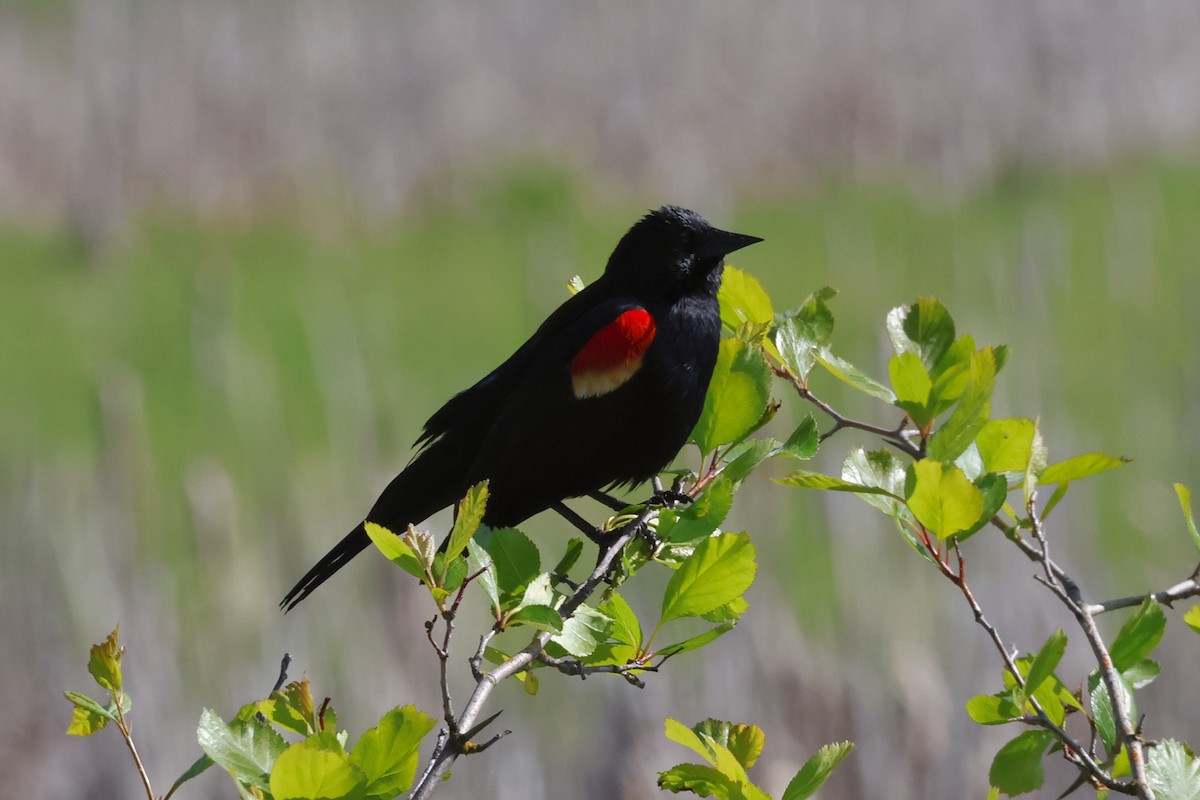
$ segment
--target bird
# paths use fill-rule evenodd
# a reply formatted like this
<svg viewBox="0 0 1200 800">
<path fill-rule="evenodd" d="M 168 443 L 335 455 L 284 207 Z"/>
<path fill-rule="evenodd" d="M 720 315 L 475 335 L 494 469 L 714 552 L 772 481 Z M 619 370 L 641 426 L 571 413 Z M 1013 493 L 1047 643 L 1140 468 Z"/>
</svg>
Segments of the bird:
<svg viewBox="0 0 1200 800">
<path fill-rule="evenodd" d="M 476 483 L 489 480 L 484 525 L 512 527 L 551 507 L 579 521 L 561 501 L 645 483 L 666 468 L 686 443 L 701 414 L 719 350 L 721 331 L 718 297 L 726 255 L 763 240 L 715 228 L 695 212 L 671 204 L 647 213 L 621 237 L 599 278 L 565 300 L 509 358 L 475 384 L 452 397 L 426 421 L 410 462 L 386 487 L 365 518 L 302 577 L 279 604 L 290 611 L 371 543 L 364 527 L 368 521 L 398 532 L 457 502 Z"/>
</svg>

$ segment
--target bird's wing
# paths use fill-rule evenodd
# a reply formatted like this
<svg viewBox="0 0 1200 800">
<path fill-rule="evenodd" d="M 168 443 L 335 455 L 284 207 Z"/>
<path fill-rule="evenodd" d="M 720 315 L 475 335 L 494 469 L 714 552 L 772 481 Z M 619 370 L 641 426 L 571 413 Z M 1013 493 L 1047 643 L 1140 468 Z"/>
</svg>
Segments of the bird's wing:
<svg viewBox="0 0 1200 800">
<path fill-rule="evenodd" d="M 631 300 L 606 296 L 602 281 L 597 281 L 563 303 L 513 355 L 477 383 L 454 396 L 428 419 L 416 443 L 422 450 L 461 427 L 468 426 L 476 433 L 478 425 L 487 427 L 496 412 L 506 405 L 513 392 L 529 373 L 558 370 L 591 347 L 593 357 L 586 366 L 603 366 L 603 353 L 619 346 L 622 340 L 621 331 L 611 332 L 606 340 L 592 344 L 592 337 L 601 334 L 625 313 L 639 306 Z M 635 329 L 626 323 L 625 328 Z"/>
</svg>

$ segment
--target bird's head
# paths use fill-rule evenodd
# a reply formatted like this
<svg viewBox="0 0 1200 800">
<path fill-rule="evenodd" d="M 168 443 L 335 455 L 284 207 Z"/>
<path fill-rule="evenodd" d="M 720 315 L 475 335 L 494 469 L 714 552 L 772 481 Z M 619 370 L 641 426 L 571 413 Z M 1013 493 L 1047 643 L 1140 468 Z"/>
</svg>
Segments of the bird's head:
<svg viewBox="0 0 1200 800">
<path fill-rule="evenodd" d="M 713 227 L 696 212 L 675 206 L 665 206 L 647 214 L 623 236 L 609 260 L 605 275 L 622 283 L 668 296 L 718 292 L 725 255 L 762 240 L 757 237 L 724 231 Z"/>
</svg>

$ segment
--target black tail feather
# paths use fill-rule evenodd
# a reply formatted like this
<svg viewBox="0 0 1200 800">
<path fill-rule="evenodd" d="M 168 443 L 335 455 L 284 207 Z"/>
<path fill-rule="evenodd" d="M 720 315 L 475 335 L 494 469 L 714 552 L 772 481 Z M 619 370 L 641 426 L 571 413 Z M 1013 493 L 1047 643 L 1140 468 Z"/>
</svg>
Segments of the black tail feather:
<svg viewBox="0 0 1200 800">
<path fill-rule="evenodd" d="M 280 603 L 280 607 L 286 612 L 291 610 L 348 562 L 371 543 L 364 526 L 361 522 L 301 578 Z"/>
</svg>

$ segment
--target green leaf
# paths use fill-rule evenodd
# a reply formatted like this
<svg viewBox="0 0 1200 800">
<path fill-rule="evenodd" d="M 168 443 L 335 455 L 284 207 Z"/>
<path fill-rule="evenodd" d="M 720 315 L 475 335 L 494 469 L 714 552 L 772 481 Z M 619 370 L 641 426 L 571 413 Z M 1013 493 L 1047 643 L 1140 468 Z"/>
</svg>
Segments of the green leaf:
<svg viewBox="0 0 1200 800">
<path fill-rule="evenodd" d="M 784 790 L 781 800 L 805 800 L 820 788 L 832 772 L 851 751 L 855 745 L 849 741 L 825 745 L 803 765 L 801 769 Z"/>
<path fill-rule="evenodd" d="M 526 605 L 509 615 L 507 621 L 508 626 L 525 625 L 541 630 L 558 634 L 563 632 L 563 620 L 556 610 L 546 605 Z"/>
<path fill-rule="evenodd" d="M 664 594 L 661 622 L 665 622 L 687 616 L 696 616 L 709 612 L 742 595 L 753 582 L 756 568 L 754 547 L 745 533 L 724 533 L 704 540 L 696 548 L 692 556 L 686 560 L 672 576 Z"/>
<path fill-rule="evenodd" d="M 480 529 L 475 539 L 492 558 L 496 572 L 497 586 L 503 611 L 514 608 L 523 597 L 526 587 L 540 572 L 540 558 L 537 548 L 525 534 L 514 528 Z"/>
<path fill-rule="evenodd" d="M 1047 467 L 1038 480 L 1040 484 L 1052 484 L 1073 481 L 1123 466 L 1131 461 L 1131 459 L 1111 456 L 1103 453 L 1091 453 L 1074 457 Z"/>
<path fill-rule="evenodd" d="M 975 441 L 987 472 L 1023 472 L 1029 462 L 1035 425 L 1034 421 L 1029 419 L 1001 419 L 987 422 L 980 431 Z"/>
<path fill-rule="evenodd" d="M 721 477 L 735 485 L 742 481 L 760 464 L 767 459 L 783 452 L 783 446 L 773 438 L 745 440 L 729 448 L 723 455 L 723 459 L 726 463 L 721 472 Z"/>
<path fill-rule="evenodd" d="M 78 692 L 67 691 L 63 693 L 74 706 L 71 720 L 66 733 L 70 735 L 81 736 L 89 736 L 104 728 L 110 720 L 115 720 L 115 715 L 95 700 Z"/>
<path fill-rule="evenodd" d="M 413 782 L 418 764 L 421 740 L 435 727 L 436 719 L 412 706 L 396 707 L 384 715 L 376 726 L 363 733 L 350 754 L 350 762 L 359 768 L 366 777 L 365 796 L 392 798 L 408 790 Z"/>
<path fill-rule="evenodd" d="M 679 764 L 666 771 L 659 773 L 657 783 L 660 789 L 674 793 L 691 792 L 701 797 L 713 797 L 719 800 L 727 800 L 743 797 L 736 783 L 712 766 L 695 764 Z"/>
<path fill-rule="evenodd" d="M 717 478 L 699 497 L 682 509 L 669 514 L 663 513 L 656 534 L 663 540 L 674 542 L 690 542 L 709 535 L 722 523 L 732 507 L 734 492 L 734 482 L 721 476 Z"/>
<path fill-rule="evenodd" d="M 761 753 L 765 743 L 765 735 L 760 727 L 743 723 L 735 723 L 709 718 L 693 727 L 696 733 L 727 748 L 744 768 L 749 769 L 753 767 Z"/>
<path fill-rule="evenodd" d="M 1161 665 L 1152 659 L 1147 658 L 1140 661 L 1126 670 L 1122 672 L 1122 676 L 1129 684 L 1132 690 L 1140 690 L 1154 681 L 1161 672 Z"/>
<path fill-rule="evenodd" d="M 872 486 L 867 486 L 819 473 L 806 470 L 798 470 L 790 475 L 776 480 L 779 484 L 802 488 L 809 488 L 832 491 L 841 491 L 854 493 L 882 495 L 900 499 L 887 490 Z"/>
<path fill-rule="evenodd" d="M 488 498 L 488 481 L 484 480 L 471 487 L 459 503 L 455 521 L 447 541 L 447 546 L 444 552 L 447 559 L 453 559 L 461 554 L 479 527 L 485 512 Z"/>
<path fill-rule="evenodd" d="M 770 298 L 757 279 L 743 270 L 727 265 L 723 272 L 718 298 L 722 323 L 731 329 L 737 329 L 743 322 L 762 323 L 774 322 L 774 314 Z"/>
<path fill-rule="evenodd" d="M 599 605 L 599 610 L 613 620 L 613 627 L 610 633 L 611 638 L 617 642 L 630 646 L 636 649 L 641 647 L 643 637 L 640 622 L 634 612 L 625 599 L 614 591 L 609 594 L 606 600 Z"/>
<path fill-rule="evenodd" d="M 923 459 L 910 466 L 911 486 L 907 499 L 907 505 L 919 521 L 938 538 L 943 539 L 953 534 L 968 530 L 980 520 L 985 508 L 983 495 L 977 487 L 971 483 L 957 466 L 928 459 Z"/>
<path fill-rule="evenodd" d="M 1097 670 L 1093 670 L 1088 677 L 1088 690 L 1093 719 L 1098 733 L 1110 753 L 1117 751 L 1118 731 L 1112 702 L 1106 687 Z M 1132 719 L 1136 719 L 1136 712 L 1132 691 L 1122 676 L 1117 676 L 1116 690 L 1123 698 Z"/>
<path fill-rule="evenodd" d="M 876 493 L 858 493 L 861 499 L 894 519 L 912 518 L 902 499 L 906 480 L 905 467 L 894 454 L 886 450 L 867 451 L 862 448 L 855 448 L 848 453 L 842 465 L 841 479 L 857 486 L 870 487 L 880 491 Z"/>
<path fill-rule="evenodd" d="M 1052 511 L 1056 506 L 1065 496 L 1070 486 L 1070 482 L 1060 482 L 1046 502 L 1042 512 L 1042 521 L 1046 520 Z"/>
<path fill-rule="evenodd" d="M 1008 692 L 992 695 L 977 695 L 967 702 L 966 707 L 967 713 L 973 721 L 983 725 L 992 725 L 1006 723 L 1021 715 L 1021 707 L 1014 702 Z"/>
<path fill-rule="evenodd" d="M 1200 549 L 1200 531 L 1197 526 L 1193 513 L 1190 490 L 1180 482 L 1173 485 L 1176 492 L 1190 533 L 1197 548 Z"/>
<path fill-rule="evenodd" d="M 1026 696 L 1031 695 L 1039 689 L 1043 683 L 1053 676 L 1054 671 L 1065 652 L 1067 641 L 1067 637 L 1061 629 L 1056 629 L 1054 633 L 1050 636 L 1034 659 L 1026 677 Z"/>
<path fill-rule="evenodd" d="M 816 360 L 835 377 L 858 390 L 887 403 L 895 403 L 896 397 L 892 390 L 871 378 L 852 364 L 833 354 L 826 348 L 820 348 L 815 355 Z"/>
<path fill-rule="evenodd" d="M 665 736 L 669 739 L 690 749 L 715 766 L 716 758 L 711 743 L 707 742 L 691 728 L 676 720 L 668 717 L 665 721 Z"/>
<path fill-rule="evenodd" d="M 1149 655 L 1159 643 L 1165 630 L 1166 619 L 1161 607 L 1148 596 L 1134 615 L 1124 623 L 1110 647 L 1110 653 L 1114 667 L 1122 673 Z"/>
<path fill-rule="evenodd" d="M 997 752 L 989 772 L 990 784 L 1009 796 L 1015 796 L 1035 790 L 1043 784 L 1044 778 L 1042 763 L 1043 754 L 1053 740 L 1053 735 L 1049 732 L 1037 730 L 1029 730 L 1012 739 Z"/>
<path fill-rule="evenodd" d="M 1023 487 L 1025 504 L 1027 507 L 1032 501 L 1034 493 L 1048 462 L 1048 451 L 1041 434 L 1038 422 L 1035 420 L 1028 462 L 1024 469 Z"/>
<path fill-rule="evenodd" d="M 809 459 L 816 455 L 819 445 L 819 431 L 815 420 L 812 414 L 808 414 L 783 445 L 779 452 L 804 460 Z"/>
<path fill-rule="evenodd" d="M 228 725 L 211 710 L 203 709 L 197 731 L 197 738 L 201 748 L 212 761 L 226 770 L 238 781 L 265 790 L 269 789 L 269 776 L 275 763 L 288 746 L 283 737 L 266 722 L 253 717 L 247 720 L 236 720 Z"/>
<path fill-rule="evenodd" d="M 551 572 L 553 576 L 566 576 L 570 570 L 578 560 L 583 551 L 583 546 L 582 539 L 573 536 L 568 542 L 564 554 Z"/>
<path fill-rule="evenodd" d="M 727 339 L 721 341 L 718 357 L 706 396 L 703 410 L 691 437 L 703 453 L 711 452 L 719 445 L 735 441 L 744 436 L 755 426 L 768 405 L 771 374 L 769 367 L 759 350 L 737 340 Z"/>
<path fill-rule="evenodd" d="M 324 800 L 356 800 L 364 798 L 368 780 L 366 773 L 351 761 L 332 732 L 325 732 L 293 744 L 280 754 L 271 773 L 269 789 L 275 800 L 310 800 L 315 797 Z"/>
<path fill-rule="evenodd" d="M 1172 739 L 1161 740 L 1155 747 L 1149 749 L 1147 760 L 1147 784 L 1159 800 L 1200 800 L 1200 762 L 1186 745 Z"/>
<path fill-rule="evenodd" d="M 425 572 L 412 547 L 399 535 L 375 523 L 367 521 L 364 526 L 369 538 L 379 551 L 387 558 L 411 575 L 420 579 L 425 579 Z"/>
<path fill-rule="evenodd" d="M 613 619 L 602 612 L 586 605 L 580 605 L 572 615 L 562 623 L 562 632 L 551 640 L 558 644 L 576 658 L 584 658 L 592 654 L 600 643 L 608 639 L 616 624 Z"/>
<path fill-rule="evenodd" d="M 211 758 L 205 754 L 199 758 L 176 780 L 167 793 L 167 796 L 173 796 L 175 792 L 181 785 L 203 773 L 214 764 Z"/>
<path fill-rule="evenodd" d="M 733 629 L 734 623 L 724 623 L 706 632 L 658 649 L 656 654 L 660 656 L 673 656 L 703 647 Z"/>
<path fill-rule="evenodd" d="M 985 348 L 972 354 L 967 375 L 967 382 L 957 406 L 945 423 L 930 437 L 927 448 L 928 457 L 939 461 L 953 462 L 971 445 L 988 422 L 996 372 L 994 353 L 991 348 Z"/>
<path fill-rule="evenodd" d="M 737 622 L 750 606 L 744 597 L 740 597 L 709 612 L 700 616 L 707 621 L 719 624 L 727 622 Z"/>
<path fill-rule="evenodd" d="M 955 341 L 955 328 L 952 318 L 941 302 L 934 298 L 920 298 L 914 304 L 893 309 L 887 316 L 887 329 L 897 355 L 909 352 L 918 355 L 927 368 L 932 370 L 939 362 Z"/>
<path fill-rule="evenodd" d="M 309 679 L 305 676 L 299 681 L 293 681 L 282 689 L 274 691 L 270 697 L 257 703 L 257 710 L 270 722 L 284 729 L 306 736 L 316 733 L 317 723 Z"/>
<path fill-rule="evenodd" d="M 489 598 L 492 610 L 498 616 L 501 612 L 501 607 L 496 567 L 490 554 L 480 545 L 476 539 L 471 539 L 467 545 L 469 567 L 471 574 L 479 574 L 474 582 L 483 589 Z"/>
<path fill-rule="evenodd" d="M 892 356 L 888 363 L 888 369 L 892 387 L 896 395 L 896 404 L 909 413 L 918 426 L 922 426 L 929 421 L 925 414 L 933 384 L 926 367 L 915 352 L 906 352 L 896 356 Z"/>
<path fill-rule="evenodd" d="M 119 623 L 103 642 L 92 646 L 90 650 L 88 669 L 98 685 L 110 692 L 116 693 L 121 691 L 122 687 L 121 661 L 124 650 L 118 645 L 119 629 Z"/>
<path fill-rule="evenodd" d="M 1200 634 L 1200 604 L 1196 604 L 1183 615 L 1183 621 L 1197 633 Z"/>
<path fill-rule="evenodd" d="M 834 327 L 834 318 L 825 301 L 833 297 L 837 292 L 827 286 L 810 295 L 800 307 L 778 317 L 774 337 L 774 343 L 785 367 L 798 378 L 805 379 L 815 364 L 818 351 L 829 342 Z"/>
</svg>

